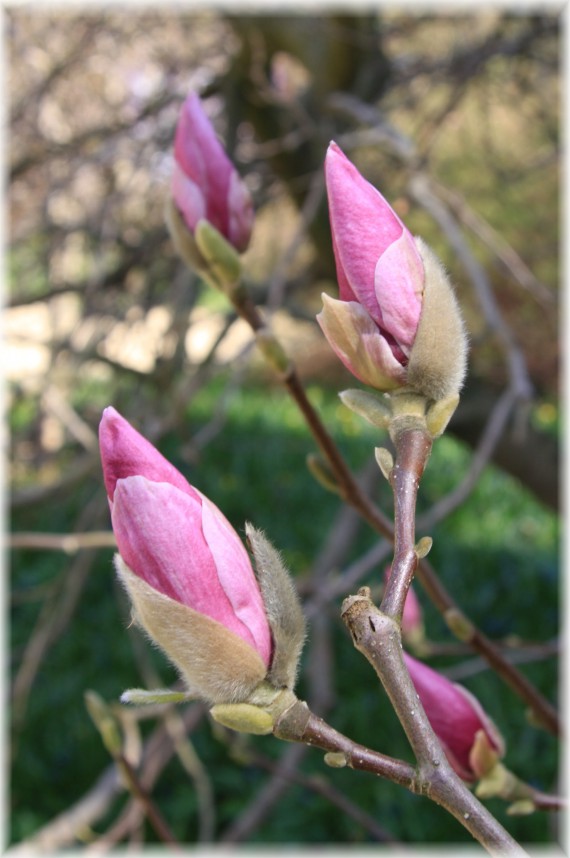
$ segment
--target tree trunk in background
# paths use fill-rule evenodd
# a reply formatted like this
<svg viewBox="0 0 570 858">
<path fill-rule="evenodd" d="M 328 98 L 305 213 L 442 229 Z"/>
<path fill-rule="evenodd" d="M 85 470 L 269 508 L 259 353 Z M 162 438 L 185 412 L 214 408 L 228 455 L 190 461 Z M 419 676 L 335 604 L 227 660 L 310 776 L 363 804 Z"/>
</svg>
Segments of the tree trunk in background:
<svg viewBox="0 0 570 858">
<path fill-rule="evenodd" d="M 329 15 L 325 16 L 263 16 L 254 15 L 228 19 L 241 42 L 241 48 L 226 80 L 224 92 L 228 108 L 230 129 L 234 134 L 239 122 L 248 121 L 254 129 L 260 143 L 275 142 L 275 146 L 266 159 L 274 173 L 286 186 L 298 208 L 302 207 L 312 177 L 322 170 L 323 156 L 333 133 L 338 133 L 339 125 L 327 111 L 327 97 L 337 91 L 352 92 L 364 101 L 377 101 L 382 95 L 389 77 L 389 67 L 381 48 L 380 22 L 378 16 Z M 307 71 L 306 84 L 298 103 L 280 102 L 262 85 L 271 81 L 275 58 L 282 53 L 294 58 Z M 309 226 L 310 236 L 317 249 L 332 247 L 326 200 L 323 196 L 317 215 Z M 317 253 L 314 277 L 335 278 L 333 255 L 328 253 Z"/>
</svg>

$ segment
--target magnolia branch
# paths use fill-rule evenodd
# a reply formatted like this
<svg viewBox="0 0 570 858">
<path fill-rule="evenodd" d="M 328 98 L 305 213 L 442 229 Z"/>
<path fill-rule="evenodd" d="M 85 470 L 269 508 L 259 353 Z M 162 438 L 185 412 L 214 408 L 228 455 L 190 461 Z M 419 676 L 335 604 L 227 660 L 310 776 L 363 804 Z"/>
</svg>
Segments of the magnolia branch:
<svg viewBox="0 0 570 858">
<path fill-rule="evenodd" d="M 417 490 L 431 451 L 432 439 L 426 431 L 419 429 L 411 429 L 399 433 L 396 438 L 396 446 L 397 456 L 395 464 L 390 473 L 389 478 L 394 494 L 394 557 L 391 574 L 387 583 L 381 607 L 382 611 L 391 617 L 400 620 L 402 615 L 407 594 L 419 559 L 415 549 L 415 513 Z"/>
<path fill-rule="evenodd" d="M 415 791 L 425 795 L 444 807 L 494 856 L 525 855 L 524 851 L 475 797 L 451 768 L 421 704 L 403 659 L 399 626 L 394 620 L 383 613 L 370 601 L 368 588 L 361 588 L 358 595 L 345 600 L 343 607 L 343 619 L 351 633 L 355 647 L 364 655 L 374 668 L 386 691 L 405 731 L 417 759 Z"/>
<path fill-rule="evenodd" d="M 258 336 L 258 343 L 304 417 L 318 447 L 325 458 L 337 483 L 339 493 L 345 502 L 349 504 L 380 534 L 390 540 L 394 540 L 394 532 L 391 522 L 368 497 L 358 484 L 334 441 L 309 400 L 295 367 L 271 332 L 243 284 L 238 284 L 228 295 L 239 316 L 247 322 Z M 441 582 L 431 564 L 424 558 L 418 562 L 416 573 L 428 596 L 444 617 L 452 632 L 479 653 L 525 703 L 529 706 L 546 729 L 555 735 L 560 735 L 561 729 L 556 710 L 516 667 L 507 661 L 498 647 L 463 614 L 450 594 Z"/>
</svg>

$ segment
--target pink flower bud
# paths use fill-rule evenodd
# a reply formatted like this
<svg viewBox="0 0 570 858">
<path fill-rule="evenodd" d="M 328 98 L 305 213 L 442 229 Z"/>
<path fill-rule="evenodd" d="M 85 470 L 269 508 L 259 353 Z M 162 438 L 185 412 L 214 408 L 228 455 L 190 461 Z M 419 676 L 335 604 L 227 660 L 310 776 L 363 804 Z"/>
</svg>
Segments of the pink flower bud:
<svg viewBox="0 0 570 858">
<path fill-rule="evenodd" d="M 450 763 L 459 776 L 466 781 L 474 781 L 484 773 L 479 770 L 478 761 L 481 757 L 481 739 L 495 760 L 502 757 L 505 751 L 504 742 L 498 730 L 475 697 L 460 685 L 452 682 L 433 669 L 404 653 L 404 659 L 417 692 L 433 729 L 440 741 Z"/>
<path fill-rule="evenodd" d="M 198 222 L 204 218 L 213 226 L 240 252 L 246 249 L 250 239 L 254 218 L 253 205 L 250 193 L 223 149 L 196 93 L 191 92 L 182 106 L 175 136 L 175 165 L 172 183 L 172 190 L 174 201 L 192 235 Z"/>
<path fill-rule="evenodd" d="M 332 348 L 348 369 L 365 384 L 386 391 L 407 385 L 431 398 L 442 398 L 458 391 L 465 371 L 466 343 L 463 327 L 452 289 L 440 264 L 426 245 L 413 237 L 381 194 L 365 179 L 333 141 L 326 155 L 325 169 L 333 244 L 339 287 L 339 301 L 323 295 L 324 307 L 317 319 Z"/>
<path fill-rule="evenodd" d="M 176 617 L 183 616 L 184 624 L 192 624 L 196 615 L 208 617 L 245 642 L 268 669 L 272 654 L 272 637 L 261 594 L 246 550 L 232 527 L 217 507 L 188 483 L 180 473 L 112 408 L 106 408 L 100 426 L 100 445 L 104 476 L 111 509 L 112 521 L 120 555 L 129 570 L 149 587 L 181 606 L 191 609 L 185 616 L 177 608 Z M 169 655 L 169 642 L 157 638 L 147 622 L 147 629 Z M 178 663 L 192 657 L 192 652 L 183 657 L 179 652 L 172 657 Z M 172 640 L 176 640 L 177 628 L 172 628 Z M 161 630 L 165 621 L 161 614 L 160 620 Z"/>
</svg>

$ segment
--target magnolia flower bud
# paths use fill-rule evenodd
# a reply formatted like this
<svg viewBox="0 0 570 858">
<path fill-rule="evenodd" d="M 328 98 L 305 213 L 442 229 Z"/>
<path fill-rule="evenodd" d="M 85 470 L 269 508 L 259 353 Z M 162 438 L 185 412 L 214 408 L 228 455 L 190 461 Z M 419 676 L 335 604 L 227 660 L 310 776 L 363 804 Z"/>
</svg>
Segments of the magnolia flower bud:
<svg viewBox="0 0 570 858">
<path fill-rule="evenodd" d="M 277 680 L 276 687 L 293 687 L 301 643 L 281 634 L 283 623 L 289 629 L 291 613 L 304 625 L 297 597 L 284 569 L 263 576 L 261 590 L 243 544 L 220 510 L 192 485 L 111 407 L 104 410 L 100 428 L 100 445 L 104 476 L 119 553 L 116 562 L 117 572 L 131 599 L 137 620 L 181 671 L 191 691 L 210 703 L 246 702 L 261 682 Z M 281 602 L 273 596 L 275 590 L 284 597 Z"/>
<path fill-rule="evenodd" d="M 438 400 L 459 392 L 466 369 L 466 338 L 457 302 L 444 270 L 431 250 L 419 239 L 413 237 L 380 193 L 364 179 L 333 141 L 326 155 L 325 168 L 333 244 L 339 287 L 339 301 L 323 294 L 324 309 L 316 318 L 333 349 L 348 369 L 364 383 L 383 391 L 406 387 L 431 399 Z"/>
<path fill-rule="evenodd" d="M 483 776 L 505 752 L 504 741 L 498 730 L 475 697 L 460 685 L 452 682 L 433 669 L 404 653 L 404 659 L 417 692 L 432 727 L 439 739 L 450 763 L 459 776 L 466 781 L 473 781 Z"/>
<path fill-rule="evenodd" d="M 172 181 L 172 191 L 174 202 L 188 229 L 193 235 L 199 220 L 206 220 L 227 239 L 241 253 L 248 247 L 254 220 L 253 204 L 250 193 L 223 149 L 196 93 L 191 92 L 182 106 L 176 131 L 174 152 L 175 166 Z"/>
</svg>

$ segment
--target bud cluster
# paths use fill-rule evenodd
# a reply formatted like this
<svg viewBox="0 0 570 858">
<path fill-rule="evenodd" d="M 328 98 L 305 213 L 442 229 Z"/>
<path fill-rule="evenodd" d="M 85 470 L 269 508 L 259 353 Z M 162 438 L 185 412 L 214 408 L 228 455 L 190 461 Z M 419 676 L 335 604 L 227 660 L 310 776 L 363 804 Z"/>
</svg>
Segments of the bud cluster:
<svg viewBox="0 0 570 858">
<path fill-rule="evenodd" d="M 224 515 L 114 409 L 105 409 L 99 430 L 104 479 L 117 543 L 116 570 L 131 602 L 134 619 L 177 667 L 190 694 L 206 701 L 221 724 L 256 733 L 271 732 L 279 716 L 295 704 L 293 690 L 305 634 L 305 623 L 295 588 L 277 552 L 262 533 L 247 523 L 246 534 L 256 571 L 242 542 Z M 361 390 L 344 391 L 342 402 L 377 426 L 389 429 L 393 439 L 405 428 L 421 426 L 432 439 L 442 433 L 457 404 L 466 369 L 467 339 L 455 295 L 440 261 L 422 240 L 413 236 L 381 194 L 366 180 L 333 141 L 326 154 L 325 169 L 333 244 L 339 288 L 338 300 L 323 293 L 323 311 L 316 317 L 334 352 L 355 377 L 384 396 Z M 191 93 L 182 106 L 174 142 L 174 170 L 166 217 L 176 247 L 184 261 L 217 287 L 236 293 L 241 277 L 241 256 L 250 242 L 254 218 L 251 196 L 220 143 L 196 93 Z M 496 772 L 505 749 L 501 736 L 472 694 L 406 653 L 404 658 L 419 697 L 455 771 L 469 782 Z M 403 638 L 418 652 L 425 643 L 421 607 L 413 589 L 409 590 L 402 621 Z M 259 345 L 273 367 L 282 374 L 289 370 L 289 359 L 265 327 L 257 333 Z M 394 465 L 391 452 L 379 447 L 375 453 L 382 471 L 388 478 Z M 153 700 L 180 699 L 174 691 L 147 692 Z M 144 702 L 147 691 L 134 689 L 125 700 Z M 346 757 L 330 753 L 330 765 L 346 765 Z M 416 547 L 418 558 L 428 552 L 431 539 Z M 329 479 L 322 466 L 313 463 L 320 479 Z"/>
</svg>

